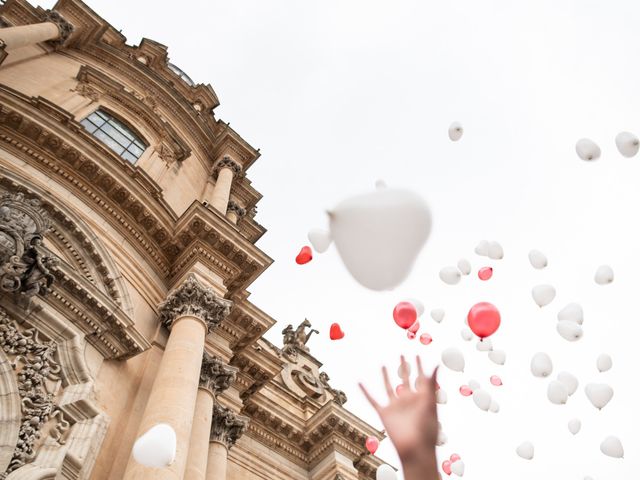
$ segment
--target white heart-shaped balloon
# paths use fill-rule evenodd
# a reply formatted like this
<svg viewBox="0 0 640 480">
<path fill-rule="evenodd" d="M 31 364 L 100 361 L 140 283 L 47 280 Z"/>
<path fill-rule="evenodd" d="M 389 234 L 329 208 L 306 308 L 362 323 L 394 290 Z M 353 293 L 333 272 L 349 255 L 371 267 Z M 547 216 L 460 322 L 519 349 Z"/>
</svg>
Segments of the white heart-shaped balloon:
<svg viewBox="0 0 640 480">
<path fill-rule="evenodd" d="M 491 241 L 488 246 L 488 250 L 487 254 L 489 258 L 496 260 L 502 259 L 504 257 L 504 253 L 503 248 L 499 243 L 495 241 Z"/>
<path fill-rule="evenodd" d="M 530 367 L 533 375 L 540 378 L 548 377 L 552 373 L 553 369 L 552 361 L 548 354 L 540 352 L 533 356 Z"/>
<path fill-rule="evenodd" d="M 455 285 L 459 283 L 461 279 L 461 273 L 456 267 L 448 266 L 441 269 L 439 273 L 440 279 L 445 283 L 449 285 Z"/>
<path fill-rule="evenodd" d="M 573 419 L 568 422 L 568 428 L 570 432 L 574 435 L 575 435 L 580 431 L 581 427 L 581 421 L 578 419 Z"/>
<path fill-rule="evenodd" d="M 562 320 L 557 323 L 557 331 L 565 340 L 573 342 L 581 339 L 583 335 L 583 329 L 579 324 L 569 320 Z"/>
<path fill-rule="evenodd" d="M 489 359 L 493 362 L 499 365 L 504 365 L 506 360 L 506 353 L 502 350 L 493 350 L 488 353 L 488 355 Z"/>
<path fill-rule="evenodd" d="M 397 475 L 394 469 L 390 465 L 386 464 L 381 464 L 376 471 L 376 480 L 397 480 Z"/>
<path fill-rule="evenodd" d="M 490 407 L 491 403 L 491 395 L 485 390 L 481 389 L 473 390 L 473 400 L 476 406 L 480 409 L 484 411 L 488 411 Z"/>
<path fill-rule="evenodd" d="M 465 276 L 470 274 L 472 269 L 471 265 L 469 261 L 465 259 L 460 259 L 457 264 L 457 267 L 460 272 Z"/>
<path fill-rule="evenodd" d="M 530 262 L 533 267 L 537 269 L 541 269 L 545 268 L 548 264 L 547 257 L 543 253 L 538 250 L 533 249 L 529 252 L 528 257 Z"/>
<path fill-rule="evenodd" d="M 602 373 L 607 371 L 611 369 L 613 364 L 611 356 L 607 354 L 601 354 L 598 358 L 596 363 L 598 371 Z"/>
<path fill-rule="evenodd" d="M 488 337 L 478 341 L 476 344 L 476 349 L 479 351 L 488 352 L 492 350 L 493 348 L 491 339 Z"/>
<path fill-rule="evenodd" d="M 614 394 L 613 389 L 609 385 L 605 384 L 599 384 L 591 383 L 586 385 L 585 392 L 588 398 L 593 405 L 600 410 L 606 406 L 612 398 Z"/>
<path fill-rule="evenodd" d="M 436 403 L 441 404 L 446 404 L 448 400 L 448 396 L 446 392 L 441 388 L 439 388 L 436 392 Z"/>
<path fill-rule="evenodd" d="M 583 309 L 580 304 L 576 303 L 569 303 L 558 312 L 557 319 L 560 321 L 571 321 L 581 325 L 583 324 L 584 314 Z"/>
<path fill-rule="evenodd" d="M 535 286 L 532 290 L 532 297 L 537 305 L 542 308 L 547 305 L 553 301 L 556 295 L 556 291 L 554 287 L 550 285 L 544 284 Z"/>
<path fill-rule="evenodd" d="M 413 192 L 388 188 L 353 197 L 343 201 L 329 213 L 331 235 L 344 264 L 353 277 L 362 285 L 373 290 L 390 290 L 404 281 L 409 274 L 417 257 L 429 236 L 432 222 L 429 208 L 422 198 Z"/>
<path fill-rule="evenodd" d="M 477 255 L 484 256 L 488 256 L 489 252 L 489 242 L 486 240 L 481 240 L 477 245 L 474 250 Z"/>
<path fill-rule="evenodd" d="M 597 160 L 600 157 L 601 153 L 600 147 L 596 143 L 591 140 L 586 138 L 581 138 L 576 144 L 575 148 L 578 155 L 582 160 L 589 161 Z"/>
<path fill-rule="evenodd" d="M 451 464 L 450 469 L 451 467 L 451 472 L 460 477 L 464 476 L 465 466 L 464 462 L 460 459 L 452 463 Z"/>
<path fill-rule="evenodd" d="M 442 351 L 441 356 L 443 364 L 450 369 L 457 372 L 463 372 L 465 365 L 465 360 L 463 355 L 461 351 L 454 347 L 450 347 Z"/>
<path fill-rule="evenodd" d="M 616 436 L 610 436 L 605 438 L 601 444 L 600 449 L 602 453 L 610 457 L 617 458 L 624 458 L 624 451 L 623 446 L 621 442 Z"/>
<path fill-rule="evenodd" d="M 473 339 L 474 335 L 470 328 L 468 327 L 463 327 L 463 329 L 461 331 L 461 335 L 462 339 L 466 341 L 470 341 Z"/>
<path fill-rule="evenodd" d="M 331 235 L 328 231 L 320 229 L 313 229 L 308 232 L 308 237 L 309 241 L 316 252 L 320 253 L 324 253 L 328 249 L 332 242 Z"/>
<path fill-rule="evenodd" d="M 152 427 L 135 441 L 132 451 L 132 455 L 136 462 L 148 467 L 159 468 L 164 468 L 172 464 L 175 459 L 177 442 L 176 434 L 173 428 L 167 424 L 161 423 Z"/>
<path fill-rule="evenodd" d="M 594 276 L 595 282 L 599 285 L 604 285 L 612 283 L 614 279 L 614 273 L 612 268 L 608 265 L 601 265 L 597 270 Z"/>
<path fill-rule="evenodd" d="M 568 397 L 568 391 L 565 385 L 561 381 L 554 380 L 549 383 L 547 391 L 547 396 L 550 401 L 555 404 L 560 405 L 566 404 Z"/>
<path fill-rule="evenodd" d="M 448 131 L 448 135 L 451 141 L 458 141 L 462 136 L 464 131 L 462 126 L 460 122 L 454 121 L 449 127 Z"/>
<path fill-rule="evenodd" d="M 573 395 L 576 391 L 578 387 L 579 383 L 577 378 L 569 372 L 563 371 L 558 374 L 557 380 L 564 384 L 567 389 L 569 396 Z"/>
<path fill-rule="evenodd" d="M 445 316 L 445 312 L 444 309 L 437 308 L 439 309 L 435 309 L 431 310 L 430 315 L 432 319 L 438 323 L 442 322 Z"/>
<path fill-rule="evenodd" d="M 528 460 L 532 460 L 534 456 L 534 445 L 530 441 L 526 441 L 517 447 L 516 452 L 521 458 Z"/>
<path fill-rule="evenodd" d="M 630 158 L 634 156 L 638 153 L 640 146 L 640 141 L 637 136 L 632 133 L 628 132 L 621 132 L 616 136 L 615 140 L 616 146 L 619 152 L 625 157 Z"/>
</svg>

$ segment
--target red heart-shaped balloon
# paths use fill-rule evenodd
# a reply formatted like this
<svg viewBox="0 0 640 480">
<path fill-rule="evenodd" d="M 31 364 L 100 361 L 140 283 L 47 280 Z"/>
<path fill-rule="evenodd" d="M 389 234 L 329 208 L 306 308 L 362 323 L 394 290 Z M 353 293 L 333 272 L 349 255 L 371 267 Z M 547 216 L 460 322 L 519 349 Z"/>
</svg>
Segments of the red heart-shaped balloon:
<svg viewBox="0 0 640 480">
<path fill-rule="evenodd" d="M 330 328 L 330 339 L 333 340 L 337 340 L 342 339 L 345 335 L 345 334 L 342 330 L 339 324 L 335 323 L 333 323 Z"/>
<path fill-rule="evenodd" d="M 308 246 L 304 246 L 300 251 L 295 260 L 297 264 L 302 265 L 307 263 L 311 261 L 313 257 L 312 251 L 310 247 Z"/>
</svg>

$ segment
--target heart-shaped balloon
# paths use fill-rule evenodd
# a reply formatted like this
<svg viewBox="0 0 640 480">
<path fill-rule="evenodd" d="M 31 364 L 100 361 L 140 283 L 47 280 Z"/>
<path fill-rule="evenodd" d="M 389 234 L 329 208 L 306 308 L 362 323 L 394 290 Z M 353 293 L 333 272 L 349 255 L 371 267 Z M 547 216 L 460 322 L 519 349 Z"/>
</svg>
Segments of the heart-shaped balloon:
<svg viewBox="0 0 640 480">
<path fill-rule="evenodd" d="M 527 441 L 517 447 L 516 452 L 521 458 L 528 460 L 532 460 L 534 456 L 534 446 L 531 442 Z"/>
<path fill-rule="evenodd" d="M 375 454 L 379 446 L 379 441 L 376 437 L 370 436 L 365 440 L 365 445 L 367 449 L 371 454 Z"/>
<path fill-rule="evenodd" d="M 585 392 L 588 398 L 593 405 L 600 410 L 606 406 L 612 398 L 614 394 L 613 388 L 606 384 L 599 384 L 591 383 L 586 385 Z"/>
<path fill-rule="evenodd" d="M 624 450 L 623 446 L 621 442 L 618 438 L 613 436 L 609 436 L 603 440 L 600 446 L 601 452 L 606 455 L 615 458 L 624 458 Z"/>
<path fill-rule="evenodd" d="M 451 454 L 449 460 L 453 463 L 461 459 L 460 455 L 456 453 L 452 453 L 454 454 Z"/>
<path fill-rule="evenodd" d="M 449 460 L 445 460 L 442 464 L 442 469 L 447 475 L 451 475 L 451 461 Z"/>
<path fill-rule="evenodd" d="M 421 322 L 417 321 L 410 327 L 409 326 L 408 332 L 415 334 L 417 333 L 417 332 L 420 328 L 420 323 Z"/>
<path fill-rule="evenodd" d="M 451 463 L 451 472 L 460 477 L 462 477 L 464 474 L 465 469 L 465 465 L 463 461 L 461 459 Z"/>
<path fill-rule="evenodd" d="M 308 238 L 311 244 L 315 250 L 319 253 L 324 253 L 328 249 L 332 242 L 330 232 L 320 229 L 313 229 L 308 232 Z"/>
<path fill-rule="evenodd" d="M 483 281 L 487 281 L 488 280 L 492 277 L 493 273 L 493 268 L 491 267 L 482 267 L 478 272 L 478 278 Z"/>
<path fill-rule="evenodd" d="M 466 397 L 471 396 L 473 393 L 473 391 L 471 387 L 467 385 L 463 385 L 459 388 L 460 394 Z"/>
<path fill-rule="evenodd" d="M 333 340 L 337 340 L 342 339 L 345 335 L 345 334 L 338 323 L 333 323 L 330 327 L 330 339 Z"/>
<path fill-rule="evenodd" d="M 176 453 L 177 439 L 174 429 L 168 424 L 161 423 L 154 426 L 138 438 L 134 444 L 132 451 L 133 458 L 139 463 L 147 467 L 160 468 L 164 468 L 172 464 L 175 458 Z"/>
<path fill-rule="evenodd" d="M 300 251 L 295 260 L 297 264 L 302 265 L 307 263 L 311 261 L 313 257 L 311 247 L 307 246 L 303 246 Z"/>
</svg>

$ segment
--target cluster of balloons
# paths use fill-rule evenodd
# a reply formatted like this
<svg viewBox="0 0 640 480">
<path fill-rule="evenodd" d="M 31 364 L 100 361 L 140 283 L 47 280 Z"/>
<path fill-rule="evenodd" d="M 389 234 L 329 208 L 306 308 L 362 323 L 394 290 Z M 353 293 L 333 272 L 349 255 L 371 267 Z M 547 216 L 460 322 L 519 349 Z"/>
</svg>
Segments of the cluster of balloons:
<svg viewBox="0 0 640 480">
<path fill-rule="evenodd" d="M 418 318 L 424 313 L 425 309 L 423 303 L 415 299 L 400 302 L 394 307 L 393 316 L 395 323 L 401 328 L 407 331 L 407 337 L 411 340 L 415 339 L 421 326 Z M 437 323 L 441 322 L 444 317 L 444 311 L 440 309 L 435 309 L 431 311 L 431 316 Z M 429 345 L 433 340 L 430 334 L 425 332 L 420 335 L 420 342 L 424 345 Z"/>
<path fill-rule="evenodd" d="M 449 477 L 452 473 L 458 476 L 463 477 L 465 469 L 465 465 L 461 458 L 458 454 L 454 453 L 446 460 L 442 461 L 442 469 Z"/>
<path fill-rule="evenodd" d="M 615 143 L 618 150 L 621 155 L 627 158 L 632 158 L 638 153 L 640 146 L 640 141 L 637 136 L 630 132 L 625 131 L 618 134 L 615 138 Z M 583 138 L 577 141 L 575 148 L 579 158 L 586 161 L 593 161 L 599 159 L 601 155 L 601 148 L 592 140 L 587 138 Z"/>
</svg>

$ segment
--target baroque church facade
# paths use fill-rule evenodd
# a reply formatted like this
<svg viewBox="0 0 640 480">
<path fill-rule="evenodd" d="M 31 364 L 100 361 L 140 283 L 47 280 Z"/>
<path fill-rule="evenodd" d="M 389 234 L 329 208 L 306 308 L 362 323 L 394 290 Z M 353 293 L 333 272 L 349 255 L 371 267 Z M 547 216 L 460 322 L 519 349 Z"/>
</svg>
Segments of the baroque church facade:
<svg viewBox="0 0 640 480">
<path fill-rule="evenodd" d="M 60 0 L 51 11 L 30 5 L 26 0 L 0 1 L 0 479 L 331 480 L 373 479 L 381 460 L 365 452 L 365 438 L 384 435 L 345 408 L 346 395 L 335 387 L 305 344 L 313 331 L 308 321 L 284 329 L 281 348 L 262 337 L 277 322 L 249 301 L 248 287 L 273 261 L 254 244 L 266 231 L 255 219 L 260 193 L 253 188 L 247 173 L 260 154 L 214 113 L 219 99 L 210 85 L 196 84 L 168 59 L 167 47 L 148 39 L 130 47 L 121 33 L 80 0 Z M 142 467 L 130 455 L 135 439 L 158 423 L 171 424 L 177 435 L 176 459 L 167 469 Z"/>
</svg>

